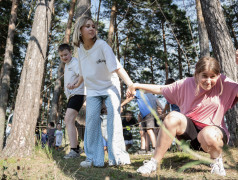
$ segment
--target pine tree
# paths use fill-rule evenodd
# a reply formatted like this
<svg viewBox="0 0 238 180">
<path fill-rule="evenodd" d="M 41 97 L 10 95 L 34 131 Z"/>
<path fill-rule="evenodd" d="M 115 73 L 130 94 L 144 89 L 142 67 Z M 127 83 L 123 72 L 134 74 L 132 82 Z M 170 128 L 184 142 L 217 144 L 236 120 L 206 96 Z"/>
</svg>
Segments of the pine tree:
<svg viewBox="0 0 238 180">
<path fill-rule="evenodd" d="M 7 105 L 8 99 L 8 92 L 10 88 L 10 74 L 12 66 L 13 48 L 14 40 L 14 36 L 15 32 L 17 15 L 18 3 L 19 3 L 18 0 L 13 0 L 12 3 L 11 15 L 9 24 L 8 31 L 6 47 L 5 52 L 4 63 L 1 69 L 0 86 L 0 153 L 2 150 L 4 137 L 5 119 Z"/>
<path fill-rule="evenodd" d="M 32 27 L 31 36 L 28 46 L 24 64 L 21 76 L 21 81 L 19 86 L 15 108 L 11 133 L 6 146 L 3 151 L 3 156 L 14 156 L 21 157 L 28 156 L 32 154 L 35 143 L 35 138 L 34 134 L 39 110 L 40 92 L 43 74 L 44 68 L 44 64 L 46 56 L 47 46 L 49 31 L 51 23 L 51 18 L 54 2 L 54 0 L 48 1 L 42 1 L 38 0 L 37 2 L 38 6 L 37 6 Z"/>
<path fill-rule="evenodd" d="M 235 50 L 225 21 L 220 2 L 219 0 L 201 0 L 201 4 L 204 18 L 208 33 L 210 41 L 212 46 L 213 52 L 216 58 L 220 63 L 222 71 L 224 74 L 235 81 L 237 81 L 237 67 L 235 63 Z M 231 135 L 231 141 L 234 145 L 238 146 L 238 105 L 234 105 L 236 106 L 226 114 L 226 118 L 228 126 L 229 131 Z"/>
</svg>

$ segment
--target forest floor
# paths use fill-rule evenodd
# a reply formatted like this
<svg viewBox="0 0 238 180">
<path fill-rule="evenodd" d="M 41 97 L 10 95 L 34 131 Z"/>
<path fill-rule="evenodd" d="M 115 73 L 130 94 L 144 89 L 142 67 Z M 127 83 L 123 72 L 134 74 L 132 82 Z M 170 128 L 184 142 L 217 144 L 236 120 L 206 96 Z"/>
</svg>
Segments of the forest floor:
<svg viewBox="0 0 238 180">
<path fill-rule="evenodd" d="M 59 180 L 78 179 L 114 179 L 118 180 L 131 179 L 191 179 L 195 180 L 214 179 L 238 179 L 238 148 L 229 148 L 227 152 L 223 156 L 223 162 L 230 167 L 226 169 L 227 177 L 221 177 L 210 173 L 211 168 L 206 164 L 191 165 L 185 170 L 179 173 L 179 168 L 180 168 L 187 163 L 196 161 L 196 159 L 187 153 L 183 152 L 167 152 L 158 171 L 150 175 L 141 175 L 136 172 L 137 168 L 142 165 L 144 160 L 150 159 L 152 155 L 140 155 L 130 154 L 131 160 L 131 165 L 115 167 L 108 167 L 107 156 L 105 158 L 105 167 L 101 168 L 82 168 L 78 165 L 85 159 L 85 153 L 81 154 L 81 157 L 73 159 L 63 159 L 64 154 L 70 150 L 67 147 L 59 151 L 54 150 L 50 152 L 37 147 L 33 156 L 28 158 L 10 158 L 0 159 L 0 180 L 11 179 L 27 179 L 31 180 L 40 179 L 55 179 Z M 196 152 L 202 155 L 208 157 L 208 154 L 201 152 Z"/>
</svg>

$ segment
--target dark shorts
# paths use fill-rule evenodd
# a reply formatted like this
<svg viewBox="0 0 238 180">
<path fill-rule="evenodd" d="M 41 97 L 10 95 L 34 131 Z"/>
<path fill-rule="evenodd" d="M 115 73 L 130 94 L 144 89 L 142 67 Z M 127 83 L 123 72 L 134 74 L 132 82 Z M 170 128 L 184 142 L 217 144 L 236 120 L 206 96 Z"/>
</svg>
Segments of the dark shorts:
<svg viewBox="0 0 238 180">
<path fill-rule="evenodd" d="M 155 126 L 155 122 L 154 117 L 151 113 L 149 114 L 143 118 L 141 125 L 141 130 L 146 131 L 148 129 L 154 129 Z"/>
<path fill-rule="evenodd" d="M 201 150 L 203 151 L 200 144 L 197 139 L 197 136 L 198 134 L 201 130 L 196 127 L 196 126 L 190 118 L 187 118 L 187 126 L 185 131 L 184 134 L 177 136 L 177 137 L 180 141 L 181 139 L 186 140 L 191 140 L 190 145 L 190 147 L 194 150 Z M 226 144 L 227 144 L 228 138 L 227 140 L 227 136 L 225 132 L 221 127 L 217 126 L 215 127 L 217 127 L 222 131 L 223 135 L 223 143 Z"/>
<path fill-rule="evenodd" d="M 85 95 L 75 95 L 71 97 L 68 102 L 67 107 L 68 108 L 74 109 L 75 110 L 79 112 L 79 111 L 81 108 L 85 100 Z"/>
</svg>

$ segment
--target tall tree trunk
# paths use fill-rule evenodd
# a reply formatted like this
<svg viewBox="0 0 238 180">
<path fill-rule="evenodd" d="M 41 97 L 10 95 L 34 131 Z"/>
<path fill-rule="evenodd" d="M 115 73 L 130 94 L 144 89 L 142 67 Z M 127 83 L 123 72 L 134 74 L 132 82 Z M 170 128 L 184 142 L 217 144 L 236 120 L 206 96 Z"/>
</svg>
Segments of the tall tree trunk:
<svg viewBox="0 0 238 180">
<path fill-rule="evenodd" d="M 47 92 L 46 90 L 47 107 L 47 110 L 45 111 L 46 113 L 45 117 L 46 117 L 47 124 L 48 124 L 50 111 L 50 99 L 51 101 L 50 97 L 52 88 L 50 86 Z M 52 75 L 53 61 L 51 61 L 50 66 L 50 74 L 49 72 L 50 75 L 49 80 L 49 84 L 51 84 L 52 80 Z"/>
<path fill-rule="evenodd" d="M 108 36 L 108 42 L 109 46 L 111 46 L 112 48 L 113 42 L 113 37 L 115 25 L 116 9 L 116 1 L 113 1 L 113 4 L 111 10 L 110 22 Z"/>
<path fill-rule="evenodd" d="M 62 97 L 62 93 L 61 93 L 59 98 L 59 102 L 58 111 L 57 118 L 55 122 L 55 124 L 60 123 L 61 116 L 63 107 L 62 106 L 63 102 Z"/>
<path fill-rule="evenodd" d="M 4 156 L 10 156 L 23 157 L 31 155 L 34 150 L 35 142 L 35 129 L 38 115 L 39 111 L 40 97 L 40 92 L 42 80 L 44 69 L 44 64 L 46 56 L 47 46 L 48 37 L 50 28 L 52 11 L 53 10 L 54 0 L 49 1 L 47 0 L 43 1 L 41 0 L 36 1 L 38 4 L 36 10 L 33 24 L 31 33 L 31 37 L 29 42 L 25 59 L 22 72 L 21 77 L 20 85 L 18 91 L 13 119 L 12 129 L 6 146 L 3 151 Z"/>
<path fill-rule="evenodd" d="M 129 36 L 127 35 L 125 48 L 124 51 L 124 56 L 123 54 L 124 58 L 124 68 L 127 72 L 130 77 L 130 68 L 127 66 L 129 66 L 129 62 L 127 62 L 127 51 L 129 39 Z M 124 89 L 122 83 L 121 85 L 121 89 L 124 91 L 120 91 L 123 92 L 121 94 L 121 98 L 122 100 L 126 99 L 126 94 L 125 89 Z M 125 111 L 125 107 L 126 106 L 122 107 Z"/>
<path fill-rule="evenodd" d="M 76 9 L 75 17 L 76 21 L 77 22 L 80 17 L 86 16 L 91 17 L 91 0 L 77 0 Z"/>
<path fill-rule="evenodd" d="M 162 26 L 163 40 L 164 52 L 165 62 L 165 66 L 166 80 L 168 79 L 169 70 L 168 65 L 167 50 L 166 42 L 165 31 L 164 22 L 162 22 Z"/>
<path fill-rule="evenodd" d="M 151 84 L 154 84 L 154 73 L 153 64 L 153 60 L 151 56 L 150 58 L 150 62 L 151 76 Z"/>
<path fill-rule="evenodd" d="M 178 46 L 178 58 L 179 72 L 179 78 L 182 79 L 183 77 L 182 73 L 183 71 L 182 60 L 181 53 L 181 49 L 179 45 Z"/>
<path fill-rule="evenodd" d="M 44 100 L 44 96 L 45 94 L 43 93 L 45 84 L 46 83 L 45 80 L 46 73 L 48 73 L 47 66 L 47 65 L 49 61 L 48 54 L 49 56 L 49 46 L 50 48 L 49 44 L 51 43 L 52 37 L 52 26 L 51 26 L 49 35 L 48 44 L 46 55 L 46 57 L 44 65 L 44 71 L 42 80 L 41 91 L 40 103 L 38 119 L 37 121 L 42 121 L 42 117 L 44 116 L 44 113 L 42 105 Z"/>
<path fill-rule="evenodd" d="M 101 0 L 99 0 L 99 4 L 97 16 L 97 27 L 99 23 L 100 8 L 101 6 Z"/>
<path fill-rule="evenodd" d="M 16 25 L 15 25 L 17 17 L 18 0 L 13 0 L 12 2 L 11 15 L 9 24 L 8 29 L 8 34 L 7 39 L 5 52 L 5 56 L 3 64 L 1 71 L 2 76 L 0 80 L 0 152 L 2 151 L 3 145 L 4 134 L 6 115 L 6 111 L 8 99 L 8 93 L 10 86 L 10 74 L 12 66 L 13 42 L 14 40 L 15 29 Z"/>
<path fill-rule="evenodd" d="M 76 1 L 77 0 L 72 0 L 70 5 L 69 16 L 67 24 L 67 27 L 65 32 L 64 43 L 68 43 L 70 42 L 70 38 L 72 23 L 75 9 Z"/>
<path fill-rule="evenodd" d="M 63 82 L 62 77 L 64 72 L 64 68 L 65 64 L 62 62 L 61 62 L 58 68 L 57 75 L 57 79 L 55 83 L 53 97 L 51 104 L 51 108 L 49 121 L 55 121 L 57 120 L 58 108 L 60 94 Z M 76 0 L 72 0 L 70 5 L 69 16 L 67 24 L 67 27 L 65 32 L 64 43 L 69 43 L 71 31 L 72 24 L 74 13 L 75 8 Z"/>
<path fill-rule="evenodd" d="M 198 25 L 199 40 L 200 52 L 200 57 L 209 56 L 210 56 L 209 46 L 209 42 L 208 35 L 206 27 L 203 16 L 202 11 L 201 4 L 200 0 L 196 0 L 197 19 Z"/>
<path fill-rule="evenodd" d="M 201 4 L 204 18 L 207 29 L 208 34 L 210 39 L 214 54 L 216 58 L 220 63 L 223 72 L 227 76 L 235 81 L 237 81 L 237 66 L 235 60 L 235 50 L 225 21 L 221 6 L 219 0 L 201 0 Z M 235 106 L 235 107 L 226 114 L 226 118 L 229 131 L 231 134 L 230 140 L 233 145 L 238 145 L 238 105 Z"/>
<path fill-rule="evenodd" d="M 236 33 L 234 29 L 234 24 L 233 26 L 234 22 L 233 24 L 234 20 L 232 16 L 231 18 L 230 11 L 225 8 L 223 8 L 224 15 L 226 19 L 227 25 L 230 30 L 231 37 L 233 38 L 234 42 L 235 48 L 238 49 L 238 42 L 236 38 Z"/>
</svg>

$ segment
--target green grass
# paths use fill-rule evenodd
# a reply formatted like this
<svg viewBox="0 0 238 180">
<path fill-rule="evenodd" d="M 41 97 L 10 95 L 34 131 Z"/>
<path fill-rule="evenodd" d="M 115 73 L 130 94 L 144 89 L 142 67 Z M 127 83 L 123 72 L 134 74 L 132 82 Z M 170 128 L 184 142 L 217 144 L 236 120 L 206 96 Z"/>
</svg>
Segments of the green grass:
<svg viewBox="0 0 238 180">
<path fill-rule="evenodd" d="M 78 158 L 74 159 L 63 159 L 64 154 L 69 151 L 68 146 L 67 147 L 59 151 L 47 149 L 36 148 L 35 154 L 32 157 L 19 159 L 15 158 L 0 159 L 0 179 L 27 179 L 31 180 L 38 179 L 55 179 L 59 180 L 78 179 L 85 179 L 89 180 L 100 179 L 120 180 L 129 179 L 158 179 L 157 175 L 158 173 L 159 179 L 192 179 L 196 180 L 211 179 L 238 179 L 238 150 L 234 148 L 229 148 L 229 153 L 224 154 L 223 158 L 225 163 L 230 166 L 226 170 L 227 176 L 223 178 L 215 175 L 210 174 L 210 169 L 209 165 L 200 163 L 196 164 L 197 159 L 186 153 L 182 152 L 167 152 L 157 173 L 156 172 L 148 176 L 136 173 L 136 169 L 142 165 L 144 160 L 148 160 L 152 156 L 144 155 L 136 155 L 130 154 L 132 164 L 130 165 L 115 167 L 108 167 L 108 158 L 105 158 L 105 167 L 101 168 L 82 168 L 78 165 L 85 159 L 85 154 Z M 180 168 L 186 164 L 189 166 L 180 172 L 179 173 Z M 202 152 L 198 152 L 200 155 L 208 157 L 208 154 Z"/>
</svg>

